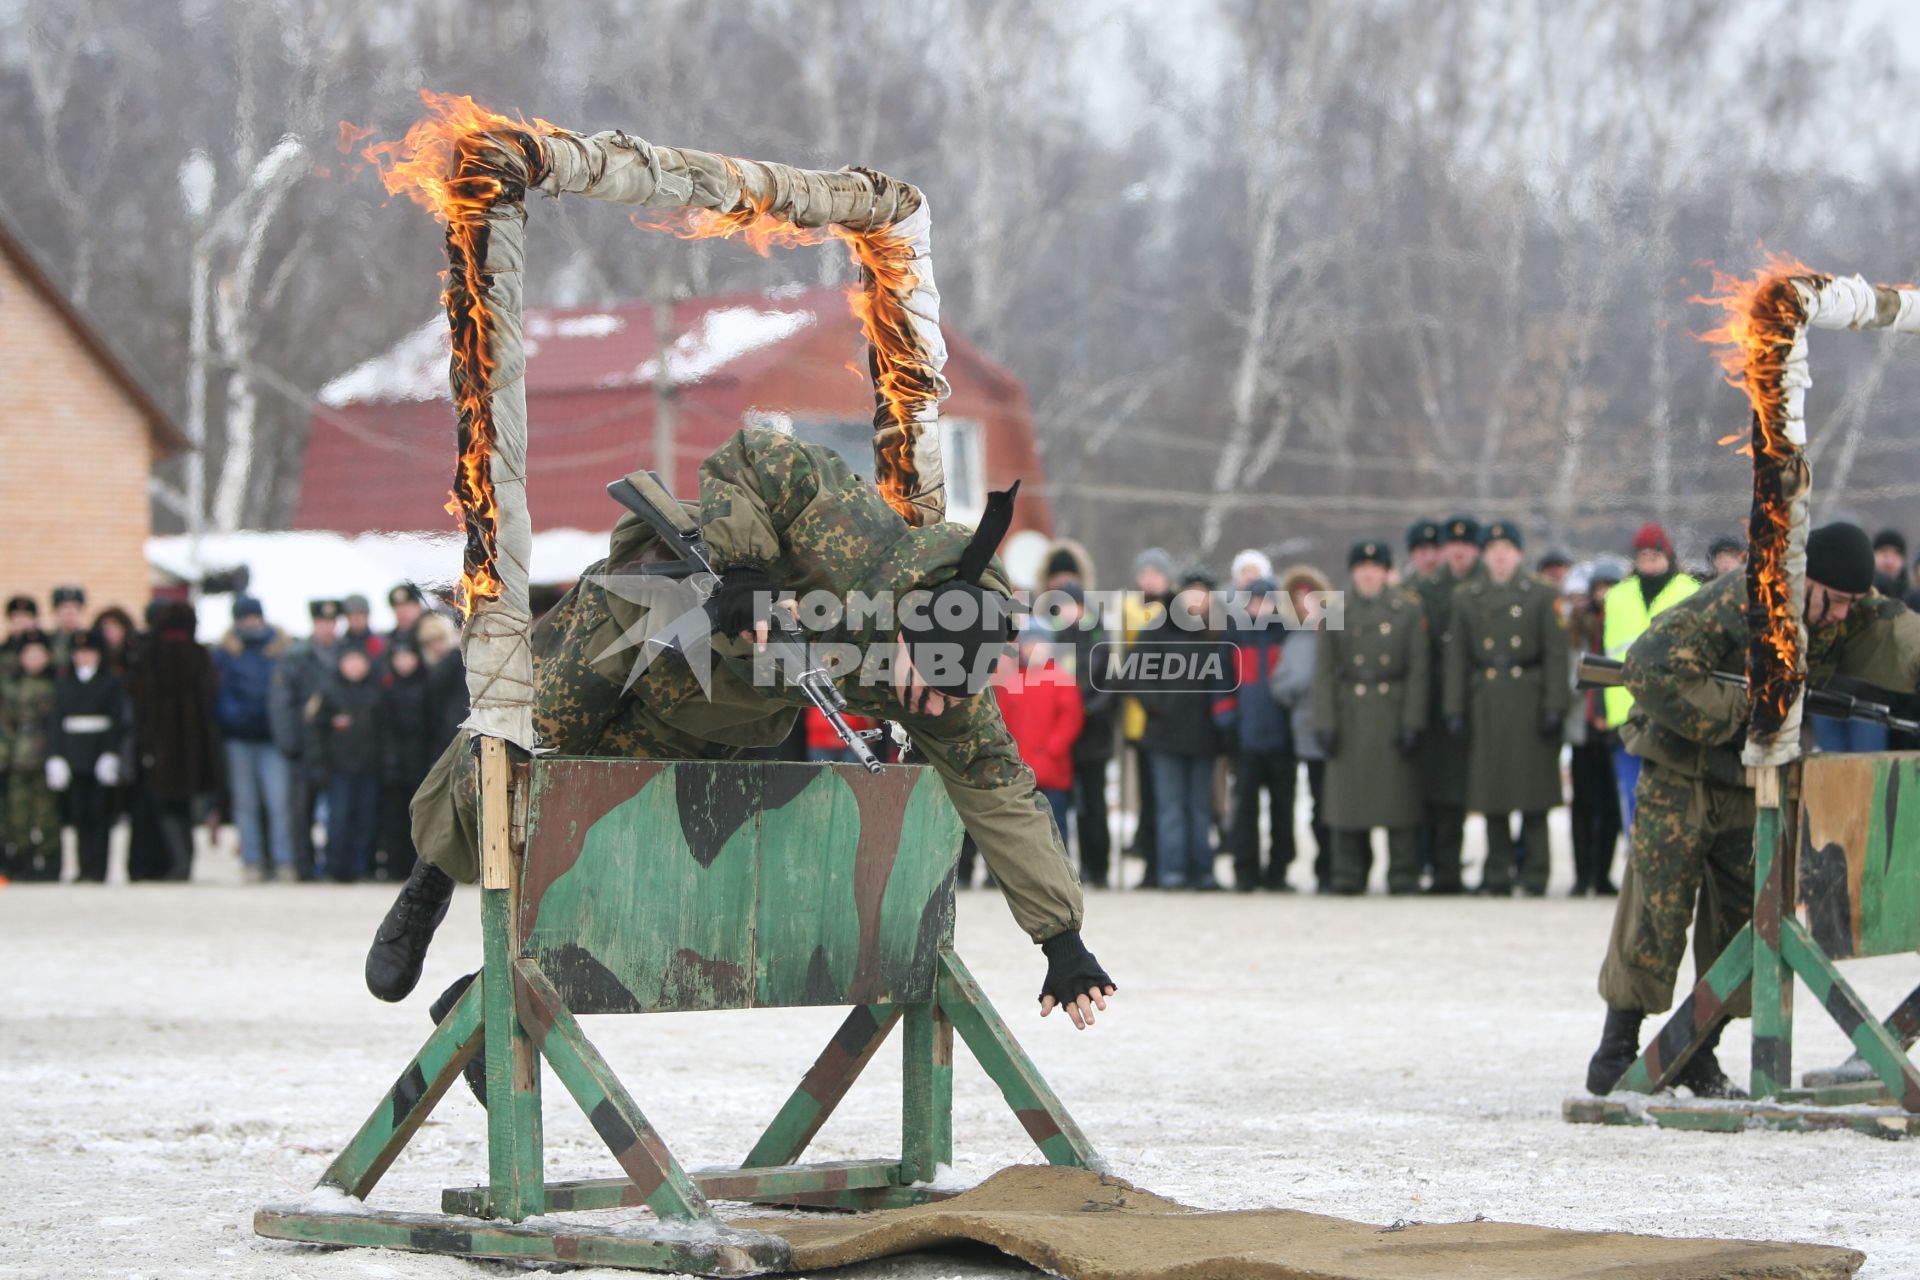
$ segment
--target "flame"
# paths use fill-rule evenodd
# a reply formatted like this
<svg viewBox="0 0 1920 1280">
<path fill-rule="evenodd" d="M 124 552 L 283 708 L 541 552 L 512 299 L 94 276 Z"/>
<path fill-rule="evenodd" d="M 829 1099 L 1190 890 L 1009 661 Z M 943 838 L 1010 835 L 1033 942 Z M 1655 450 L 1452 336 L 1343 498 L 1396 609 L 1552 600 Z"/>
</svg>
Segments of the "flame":
<svg viewBox="0 0 1920 1280">
<path fill-rule="evenodd" d="M 1790 282 L 1793 278 L 1824 278 L 1798 260 L 1768 252 L 1765 265 L 1746 278 L 1712 269 L 1713 292 L 1688 298 L 1690 303 L 1721 308 L 1722 323 L 1695 337 L 1714 346 L 1728 384 L 1747 394 L 1752 411 L 1767 423 L 1777 422 L 1784 402 L 1779 373 L 1805 319 L 1801 302 Z M 1739 432 L 1722 439 L 1722 445 L 1746 438 L 1750 442 L 1741 452 L 1750 454 L 1754 441 Z"/>
<path fill-rule="evenodd" d="M 424 89 L 419 94 L 428 111 L 397 141 L 378 141 L 361 149 L 360 155 L 375 166 L 389 195 L 405 195 L 445 225 L 449 262 L 440 299 L 449 317 L 453 351 L 451 379 L 459 424 L 459 457 L 447 511 L 461 520 L 468 541 L 457 596 L 462 610 L 469 613 L 479 600 L 498 598 L 503 587 L 496 571 L 497 510 L 492 483 L 492 336 L 496 325 L 486 297 L 485 254 L 488 215 L 500 200 L 519 198 L 491 156 L 501 151 L 518 150 L 537 168 L 541 157 L 539 136 L 559 130 L 546 121 L 508 117 L 477 104 L 470 96 L 443 94 Z M 339 142 L 347 149 L 372 132 L 342 121 Z"/>
<path fill-rule="evenodd" d="M 350 154 L 357 145 L 373 134 L 374 129 L 343 120 L 338 123 L 338 135 L 336 143 L 337 150 L 343 155 Z"/>
<path fill-rule="evenodd" d="M 1722 438 L 1722 445 L 1745 439 L 1742 453 L 1755 458 L 1748 572 L 1750 607 L 1759 619 L 1758 644 L 1749 651 L 1749 682 L 1754 698 L 1754 729 L 1762 733 L 1776 732 L 1785 721 L 1801 683 L 1799 610 L 1786 567 L 1792 516 L 1785 483 L 1797 468 L 1800 450 L 1786 435 L 1785 365 L 1806 321 L 1805 305 L 1794 281 L 1819 284 L 1831 279 L 1790 258 L 1769 253 L 1765 264 L 1746 279 L 1713 270 L 1713 292 L 1689 301 L 1722 309 L 1722 323 L 1697 337 L 1715 346 L 1728 383 L 1746 394 L 1750 410 L 1749 430 Z"/>
<path fill-rule="evenodd" d="M 923 517 L 912 503 L 916 479 L 911 447 L 922 426 L 916 412 L 936 397 L 936 374 L 918 340 L 905 302 L 920 281 L 913 269 L 911 244 L 884 231 L 858 231 L 834 224 L 821 228 L 799 227 L 770 212 L 770 200 L 758 197 L 744 186 L 740 205 L 730 211 L 692 210 L 669 220 L 634 220 L 639 227 L 670 232 L 684 239 L 736 238 L 764 257 L 774 248 L 807 247 L 838 239 L 846 245 L 850 260 L 859 270 L 859 282 L 847 291 L 848 302 L 868 344 L 868 368 L 862 376 L 870 378 L 876 395 L 875 432 L 893 426 L 880 450 L 875 481 L 885 500 L 912 525 Z M 726 168 L 738 179 L 739 169 L 729 158 Z"/>
</svg>

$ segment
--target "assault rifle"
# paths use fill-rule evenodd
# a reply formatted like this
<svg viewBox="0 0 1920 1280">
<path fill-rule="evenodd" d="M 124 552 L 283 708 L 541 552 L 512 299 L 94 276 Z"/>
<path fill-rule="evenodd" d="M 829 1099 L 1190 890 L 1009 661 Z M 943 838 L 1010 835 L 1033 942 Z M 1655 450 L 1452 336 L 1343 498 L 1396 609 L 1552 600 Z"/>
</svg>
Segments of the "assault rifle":
<svg viewBox="0 0 1920 1280">
<path fill-rule="evenodd" d="M 715 575 L 699 528 L 654 472 L 640 470 L 608 485 L 608 492 L 617 502 L 650 525 L 674 560 L 641 566 L 640 572 L 682 579 L 697 573 Z M 827 671 L 814 663 L 811 648 L 796 621 L 784 610 L 776 607 L 770 611 L 768 647 L 776 669 L 785 673 L 790 684 L 800 690 L 823 716 L 862 766 L 872 773 L 879 773 L 882 767 L 868 745 L 868 738 L 879 736 L 880 730 L 856 731 L 844 719 L 847 702 Z"/>
<path fill-rule="evenodd" d="M 1892 730 L 1920 734 L 1920 722 L 1896 717 L 1889 706 L 1859 699 L 1839 691 L 1809 688 L 1805 695 L 1805 707 L 1811 714 L 1831 719 L 1846 720 L 1852 719 L 1882 725 Z M 1576 688 L 1588 689 L 1620 686 L 1624 684 L 1621 660 L 1590 653 L 1580 655 L 1576 667 Z M 1710 675 L 1719 683 L 1744 689 L 1748 683 L 1743 674 L 1715 670 Z"/>
</svg>

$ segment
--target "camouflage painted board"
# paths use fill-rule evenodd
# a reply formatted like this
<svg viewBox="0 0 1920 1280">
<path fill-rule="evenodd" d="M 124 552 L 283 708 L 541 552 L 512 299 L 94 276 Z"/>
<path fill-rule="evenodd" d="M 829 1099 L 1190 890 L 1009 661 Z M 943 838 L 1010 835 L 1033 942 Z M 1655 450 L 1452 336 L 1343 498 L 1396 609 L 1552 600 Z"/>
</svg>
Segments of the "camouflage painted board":
<svg viewBox="0 0 1920 1280">
<path fill-rule="evenodd" d="M 1904 953 L 1920 949 L 1920 754 L 1822 754 L 1805 760 L 1802 778 L 1802 852 L 1799 871 L 1799 904 L 1807 929 L 1826 955 L 1835 959 Z"/>
<path fill-rule="evenodd" d="M 519 928 L 524 955 L 535 960 L 574 1014 L 926 1002 L 933 997 L 935 955 L 951 942 L 960 826 L 937 774 L 920 768 L 892 767 L 871 778 L 855 766 L 548 759 L 533 763 Z"/>
<path fill-rule="evenodd" d="M 322 1187 L 363 1199 L 476 1051 L 487 1054 L 488 1184 L 447 1190 L 439 1217 L 324 1203 L 263 1208 L 254 1217 L 257 1234 L 285 1240 L 716 1275 L 785 1270 L 791 1255 L 783 1238 L 729 1230 L 712 1215 L 710 1198 L 857 1211 L 920 1204 L 944 1195 L 926 1183 L 952 1161 L 953 1037 L 961 1036 L 1049 1162 L 1099 1169 L 1101 1160 L 951 949 L 959 817 L 932 770 L 767 763 L 543 758 L 483 782 L 481 827 L 487 838 L 481 909 L 485 965 L 321 1181 Z M 836 1034 L 738 1168 L 687 1171 L 584 1033 L 576 1014 L 817 1005 L 851 1005 Z M 897 1024 L 902 1027 L 902 1139 L 898 1157 L 803 1164 L 797 1160 Z M 546 1183 L 538 1054 L 581 1109 L 625 1176 Z M 645 1206 L 655 1221 L 603 1232 L 537 1215 Z"/>
</svg>

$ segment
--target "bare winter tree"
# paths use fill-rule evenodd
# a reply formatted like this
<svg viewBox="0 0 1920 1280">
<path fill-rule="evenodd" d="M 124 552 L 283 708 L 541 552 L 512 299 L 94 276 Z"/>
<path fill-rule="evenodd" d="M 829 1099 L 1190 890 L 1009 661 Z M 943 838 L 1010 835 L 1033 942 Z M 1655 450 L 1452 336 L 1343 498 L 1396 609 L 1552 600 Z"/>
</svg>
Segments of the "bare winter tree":
<svg viewBox="0 0 1920 1280">
<path fill-rule="evenodd" d="M 335 140 L 342 119 L 397 132 L 416 114 L 423 85 L 567 123 L 822 165 L 863 162 L 910 178 L 930 193 L 948 322 L 1025 379 L 1034 405 L 1057 522 L 1113 561 L 1151 540 L 1195 556 L 1246 543 L 1304 555 L 1460 507 L 1523 518 L 1540 534 L 1599 549 L 1649 514 L 1705 536 L 1738 510 L 1742 462 L 1713 442 L 1741 426 L 1742 406 L 1696 341 L 1706 260 L 1744 270 L 1761 242 L 1821 266 L 1911 280 L 1920 171 L 1897 129 L 1917 93 L 1887 40 L 1838 34 L 1820 8 L 1777 0 L 1367 0 L 1206 0 L 1190 5 L 851 0 L 578 0 L 559 15 L 534 0 L 202 0 L 185 7 L 13 0 L 0 49 L 0 108 L 21 126 L 0 136 L 4 212 L 186 422 L 204 422 L 202 453 L 162 476 L 162 514 L 219 528 L 284 522 L 297 492 L 314 389 L 429 317 L 440 248 L 412 208 L 396 208 Z M 617 214 L 546 206 L 533 299 L 655 297 L 840 276 L 837 260 L 764 262 L 732 245 L 640 235 Z M 1889 428 L 1920 385 L 1892 339 L 1822 345 L 1812 448 L 1824 494 L 1840 505 L 1889 508 L 1920 490 L 1920 453 Z"/>
</svg>

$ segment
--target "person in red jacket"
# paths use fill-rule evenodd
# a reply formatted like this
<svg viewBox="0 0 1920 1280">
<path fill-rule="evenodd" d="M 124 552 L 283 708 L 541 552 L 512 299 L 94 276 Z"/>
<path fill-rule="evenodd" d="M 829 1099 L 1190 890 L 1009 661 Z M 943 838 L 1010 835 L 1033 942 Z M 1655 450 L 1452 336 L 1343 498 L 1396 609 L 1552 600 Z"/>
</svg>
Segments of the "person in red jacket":
<svg viewBox="0 0 1920 1280">
<path fill-rule="evenodd" d="M 816 707 L 808 706 L 803 711 L 804 732 L 807 757 L 809 762 L 856 763 L 855 753 L 842 740 L 834 727 Z M 879 725 L 875 719 L 847 714 L 844 718 L 850 727 L 857 731 L 871 730 Z M 884 753 L 884 744 L 876 741 L 871 745 L 877 754 Z"/>
<path fill-rule="evenodd" d="M 1083 705 L 1073 676 L 1052 661 L 1048 632 L 1038 626 L 1028 626 L 1018 637 L 1019 664 L 1005 664 L 995 673 L 995 692 L 1003 719 L 1023 761 L 1033 770 L 1039 791 L 1046 797 L 1063 840 L 1068 830 L 1074 781 L 1073 750 L 1083 727 Z"/>
</svg>

